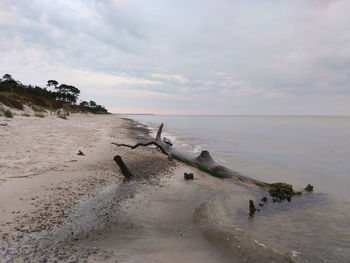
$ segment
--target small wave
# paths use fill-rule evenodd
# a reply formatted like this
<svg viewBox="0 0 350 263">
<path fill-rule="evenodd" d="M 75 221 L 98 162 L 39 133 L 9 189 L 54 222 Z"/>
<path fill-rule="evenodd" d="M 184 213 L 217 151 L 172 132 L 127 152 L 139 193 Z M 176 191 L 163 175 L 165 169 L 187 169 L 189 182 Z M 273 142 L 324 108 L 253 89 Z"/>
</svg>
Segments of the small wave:
<svg viewBox="0 0 350 263">
<path fill-rule="evenodd" d="M 177 141 L 176 135 L 175 137 L 173 134 L 168 133 L 164 133 L 164 137 L 166 137 L 172 141 L 173 142 Z"/>
<path fill-rule="evenodd" d="M 300 252 L 293 250 L 292 253 L 292 257 L 298 257 L 299 254 L 302 254 Z"/>
<path fill-rule="evenodd" d="M 199 145 L 195 146 L 195 148 L 193 149 L 193 153 L 200 153 L 202 150 L 203 149 L 201 145 Z"/>
<path fill-rule="evenodd" d="M 215 158 L 215 161 L 221 163 L 225 163 L 228 161 L 223 160 L 225 159 L 219 158 Z"/>
</svg>

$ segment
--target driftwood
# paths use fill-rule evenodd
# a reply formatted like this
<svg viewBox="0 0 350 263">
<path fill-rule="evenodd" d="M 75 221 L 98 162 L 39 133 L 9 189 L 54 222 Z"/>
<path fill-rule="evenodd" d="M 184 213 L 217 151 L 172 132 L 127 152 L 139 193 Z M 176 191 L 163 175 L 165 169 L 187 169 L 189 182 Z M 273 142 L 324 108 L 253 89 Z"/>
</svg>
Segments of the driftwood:
<svg viewBox="0 0 350 263">
<path fill-rule="evenodd" d="M 163 122 L 159 128 L 155 139 L 150 140 L 142 143 L 140 142 L 134 145 L 113 142 L 113 144 L 119 147 L 127 147 L 133 149 L 135 149 L 140 146 L 146 146 L 153 145 L 157 147 L 162 153 L 168 156 L 169 160 L 175 159 L 197 168 L 214 176 L 221 178 L 230 178 L 247 185 L 263 187 L 274 199 L 274 201 L 282 201 L 286 199 L 289 201 L 292 196 L 302 194 L 299 192 L 294 192 L 291 185 L 284 183 L 277 183 L 271 184 L 245 176 L 238 173 L 227 167 L 220 165 L 213 159 L 208 151 L 202 151 L 198 157 L 194 157 L 189 154 L 180 151 L 176 149 L 173 145 L 168 143 L 168 141 L 164 142 L 161 138 L 162 131 L 163 127 Z"/>
<path fill-rule="evenodd" d="M 249 210 L 250 210 L 249 214 L 252 218 L 253 217 L 256 211 L 256 208 L 255 208 L 253 200 L 249 200 Z"/>
<path fill-rule="evenodd" d="M 85 156 L 85 155 L 80 149 L 79 152 L 78 151 L 77 155 Z"/>
<path fill-rule="evenodd" d="M 242 175 L 228 168 L 223 166 L 216 163 L 210 155 L 208 151 L 202 151 L 198 157 L 194 157 L 186 153 L 180 151 L 171 145 L 163 141 L 161 137 L 163 126 L 163 122 L 159 128 L 155 139 L 144 142 L 140 142 L 134 145 L 113 142 L 113 144 L 119 147 L 127 147 L 133 149 L 135 149 L 140 146 L 146 146 L 153 145 L 157 147 L 163 154 L 167 155 L 170 160 L 175 159 L 183 162 L 189 165 L 193 166 L 214 176 L 222 178 L 231 178 L 243 182 L 260 186 L 266 186 L 266 183 Z"/>
<path fill-rule="evenodd" d="M 194 174 L 192 173 L 186 173 L 185 171 L 184 175 L 184 179 L 187 180 L 194 180 Z"/>
<path fill-rule="evenodd" d="M 116 162 L 120 169 L 123 175 L 128 179 L 132 178 L 133 176 L 133 175 L 128 168 L 119 155 L 117 155 L 114 157 L 114 161 Z"/>
</svg>

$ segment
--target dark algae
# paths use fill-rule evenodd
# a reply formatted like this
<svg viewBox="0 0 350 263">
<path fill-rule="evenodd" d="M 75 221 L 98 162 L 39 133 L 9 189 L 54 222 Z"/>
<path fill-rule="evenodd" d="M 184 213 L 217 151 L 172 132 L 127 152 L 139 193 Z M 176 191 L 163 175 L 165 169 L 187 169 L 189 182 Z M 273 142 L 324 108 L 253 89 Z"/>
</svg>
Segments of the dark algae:
<svg viewBox="0 0 350 263">
<path fill-rule="evenodd" d="M 267 202 L 267 197 L 264 197 L 260 200 L 265 203 Z"/>
<path fill-rule="evenodd" d="M 307 192 L 313 192 L 313 186 L 309 184 L 304 188 Z"/>
<path fill-rule="evenodd" d="M 298 194 L 295 192 L 294 191 L 292 185 L 284 183 L 275 183 L 271 184 L 268 184 L 268 191 L 274 202 L 280 202 L 286 200 L 289 202 L 291 201 L 291 197 Z"/>
</svg>

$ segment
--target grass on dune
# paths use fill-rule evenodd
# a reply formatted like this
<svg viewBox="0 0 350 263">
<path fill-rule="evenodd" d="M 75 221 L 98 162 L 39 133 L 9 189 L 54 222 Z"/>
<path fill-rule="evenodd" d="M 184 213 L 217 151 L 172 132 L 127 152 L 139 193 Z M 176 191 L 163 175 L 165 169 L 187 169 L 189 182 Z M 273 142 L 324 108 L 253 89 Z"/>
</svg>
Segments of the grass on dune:
<svg viewBox="0 0 350 263">
<path fill-rule="evenodd" d="M 36 117 L 44 118 L 45 116 L 45 114 L 36 112 L 34 115 Z"/>
<path fill-rule="evenodd" d="M 31 107 L 33 111 L 37 112 L 42 113 L 46 112 L 45 108 L 41 107 L 42 106 L 32 105 Z"/>
<path fill-rule="evenodd" d="M 7 118 L 13 118 L 14 115 L 12 111 L 7 109 L 1 108 L 0 109 L 0 116 L 5 116 Z"/>
</svg>

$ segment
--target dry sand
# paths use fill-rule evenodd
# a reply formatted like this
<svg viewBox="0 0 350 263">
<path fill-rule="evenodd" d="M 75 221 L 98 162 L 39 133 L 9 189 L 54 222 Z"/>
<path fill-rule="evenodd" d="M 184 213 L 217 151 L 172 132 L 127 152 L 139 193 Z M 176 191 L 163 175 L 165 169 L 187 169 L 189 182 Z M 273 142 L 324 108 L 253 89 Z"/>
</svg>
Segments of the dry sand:
<svg viewBox="0 0 350 263">
<path fill-rule="evenodd" d="M 171 162 L 155 149 L 141 148 L 134 150 L 119 148 L 110 143 L 119 142 L 132 143 L 146 138 L 147 128 L 136 126 L 133 122 L 109 115 L 72 114 L 67 121 L 50 115 L 43 118 L 17 116 L 9 121 L 0 116 L 0 123 L 8 122 L 8 126 L 0 126 L 0 262 L 227 262 L 231 262 L 225 252 L 209 243 L 203 236 L 193 222 L 193 212 L 208 196 L 206 185 L 215 184 L 217 180 L 175 161 Z M 137 178 L 131 181 L 125 181 L 113 159 L 116 154 L 120 154 Z M 195 172 L 196 180 L 188 182 L 183 180 L 183 173 L 189 171 Z M 82 151 L 86 156 L 77 156 L 78 149 Z"/>
</svg>

